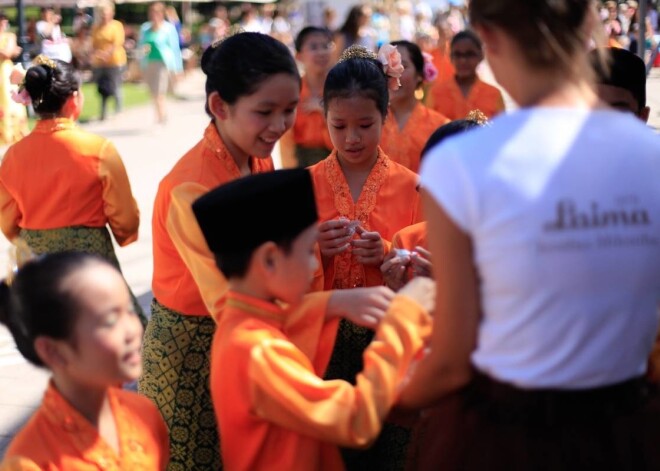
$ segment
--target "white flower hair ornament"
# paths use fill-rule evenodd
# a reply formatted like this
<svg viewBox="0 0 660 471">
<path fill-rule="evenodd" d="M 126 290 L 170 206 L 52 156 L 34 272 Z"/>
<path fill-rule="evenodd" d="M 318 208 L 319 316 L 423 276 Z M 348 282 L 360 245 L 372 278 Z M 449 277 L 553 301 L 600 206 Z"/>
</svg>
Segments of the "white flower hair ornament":
<svg viewBox="0 0 660 471">
<path fill-rule="evenodd" d="M 397 47 L 390 44 L 384 44 L 380 49 L 377 56 L 379 62 L 382 64 L 384 73 L 388 78 L 388 88 L 393 91 L 399 90 L 401 84 L 399 80 L 404 70 L 401 60 L 401 56 L 397 49 Z"/>
</svg>

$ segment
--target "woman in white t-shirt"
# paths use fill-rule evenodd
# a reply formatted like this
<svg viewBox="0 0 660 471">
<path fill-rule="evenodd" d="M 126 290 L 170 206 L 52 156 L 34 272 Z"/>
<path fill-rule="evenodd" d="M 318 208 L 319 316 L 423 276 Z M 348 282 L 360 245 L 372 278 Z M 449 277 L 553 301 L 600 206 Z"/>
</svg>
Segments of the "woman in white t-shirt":
<svg viewBox="0 0 660 471">
<path fill-rule="evenodd" d="M 490 65 L 496 78 L 521 108 L 494 120 L 491 126 L 451 139 L 428 155 L 422 169 L 422 184 L 438 301 L 430 353 L 417 367 L 399 401 L 405 407 L 427 409 L 425 432 L 418 435 L 415 469 L 660 469 L 660 409 L 656 395 L 650 393 L 643 378 L 658 325 L 657 310 L 660 299 L 660 140 L 633 116 L 607 109 L 594 94 L 586 47 L 598 22 L 592 0 L 471 0 L 470 23 L 484 41 Z"/>
</svg>

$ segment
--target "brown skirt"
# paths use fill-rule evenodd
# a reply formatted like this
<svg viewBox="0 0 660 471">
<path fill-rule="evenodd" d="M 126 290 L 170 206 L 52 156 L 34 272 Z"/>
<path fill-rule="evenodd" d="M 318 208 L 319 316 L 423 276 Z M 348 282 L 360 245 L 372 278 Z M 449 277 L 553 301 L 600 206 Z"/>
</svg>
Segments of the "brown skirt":
<svg viewBox="0 0 660 471">
<path fill-rule="evenodd" d="M 461 391 L 443 399 L 434 407 L 424 412 L 422 419 L 415 429 L 413 441 L 410 447 L 408 470 L 510 470 L 660 470 L 660 396 L 641 379 L 635 379 L 607 387 L 578 391 L 540 390 L 524 390 L 492 379 L 477 372 L 470 385 Z"/>
</svg>

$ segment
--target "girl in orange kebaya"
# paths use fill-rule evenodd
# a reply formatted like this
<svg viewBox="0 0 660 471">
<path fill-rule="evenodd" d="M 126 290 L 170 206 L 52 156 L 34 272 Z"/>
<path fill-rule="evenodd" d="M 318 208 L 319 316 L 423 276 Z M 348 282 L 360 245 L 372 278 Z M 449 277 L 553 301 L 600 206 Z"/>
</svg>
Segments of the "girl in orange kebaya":
<svg viewBox="0 0 660 471">
<path fill-rule="evenodd" d="M 331 65 L 331 55 L 334 45 L 331 32 L 323 28 L 309 26 L 302 29 L 295 40 L 296 58 L 304 68 L 299 103 L 295 122 L 291 130 L 284 135 L 280 142 L 283 167 L 306 167 L 317 163 L 328 155 L 330 151 L 329 139 L 322 106 L 321 99 L 325 78 Z"/>
<path fill-rule="evenodd" d="M 80 76 L 70 64 L 39 55 L 25 74 L 23 81 L 14 99 L 24 104 L 31 104 L 39 120 L 31 133 L 8 149 L 0 166 L 0 228 L 9 241 L 20 235 L 36 254 L 76 250 L 101 255 L 119 268 L 108 226 L 119 246 L 126 246 L 138 239 L 139 213 L 124 165 L 114 145 L 106 138 L 83 131 L 76 126 L 76 121 L 82 109 L 83 101 Z M 146 320 L 136 299 L 135 308 L 146 325 Z"/>
<path fill-rule="evenodd" d="M 455 35 L 451 43 L 451 59 L 456 71 L 453 77 L 435 84 L 430 88 L 427 106 L 447 116 L 450 120 L 465 119 L 470 111 L 477 109 L 483 112 L 489 119 L 505 110 L 503 98 L 500 90 L 480 80 L 477 74 L 477 68 L 483 58 L 483 51 L 481 42 L 477 35 L 470 30 L 466 30 Z"/>
<path fill-rule="evenodd" d="M 77 252 L 66 252 L 37 258 L 20 267 L 12 279 L 0 282 L 0 320 L 8 326 L 22 355 L 33 364 L 50 369 L 52 375 L 41 406 L 11 443 L 0 466 L 1 471 L 26 470 L 70 470 L 117 469 L 164 470 L 168 461 L 168 440 L 166 427 L 155 406 L 147 399 L 132 392 L 122 390 L 116 385 L 137 380 L 141 372 L 141 352 L 142 326 L 134 310 L 130 294 L 120 273 L 105 260 L 94 255 Z"/>
<path fill-rule="evenodd" d="M 381 146 L 383 150 L 391 159 L 413 171 L 418 172 L 421 152 L 430 135 L 440 126 L 450 121 L 443 115 L 428 108 L 418 101 L 416 94 L 423 84 L 433 82 L 437 73 L 429 55 L 423 53 L 417 45 L 408 41 L 397 41 L 392 43 L 400 53 L 404 70 L 400 79 L 401 87 L 391 93 L 389 115 L 384 124 L 381 140 Z"/>
<path fill-rule="evenodd" d="M 228 288 L 227 280 L 217 269 L 192 212 L 192 202 L 213 188 L 244 176 L 273 171 L 271 154 L 276 143 L 293 124 L 300 91 L 300 76 L 294 59 L 286 46 L 269 36 L 257 33 L 241 33 L 232 36 L 208 48 L 201 59 L 201 67 L 206 76 L 206 109 L 210 119 L 197 144 L 182 157 L 160 183 L 154 206 L 152 225 L 154 262 L 152 316 L 145 332 L 144 373 L 138 384 L 139 390 L 157 404 L 170 430 L 172 469 L 221 469 L 220 445 L 209 387 L 210 351 L 216 324 L 212 316 L 220 316 Z M 231 230 L 232 221 L 227 221 L 227 230 Z"/>
<path fill-rule="evenodd" d="M 383 124 L 387 114 L 389 97 L 388 86 L 396 89 L 403 69 L 397 48 L 388 44 L 382 47 L 379 57 L 360 46 L 353 46 L 345 51 L 340 62 L 330 70 L 325 82 L 323 102 L 329 131 L 335 150 L 323 161 L 310 168 L 313 180 L 320 222 L 319 249 L 322 274 L 317 279 L 314 289 L 339 289 L 383 285 L 383 278 L 379 268 L 390 246 L 390 241 L 395 232 L 421 219 L 416 174 L 390 159 L 379 146 Z M 357 373 L 362 369 L 362 353 L 373 337 L 373 332 L 343 320 L 340 325 L 334 352 L 325 376 L 330 379 L 339 378 L 353 382 Z M 380 441 L 368 453 L 345 454 L 348 469 L 389 469 L 393 462 L 403 465 L 408 434 L 406 430 L 395 430 L 387 426 Z"/>
</svg>

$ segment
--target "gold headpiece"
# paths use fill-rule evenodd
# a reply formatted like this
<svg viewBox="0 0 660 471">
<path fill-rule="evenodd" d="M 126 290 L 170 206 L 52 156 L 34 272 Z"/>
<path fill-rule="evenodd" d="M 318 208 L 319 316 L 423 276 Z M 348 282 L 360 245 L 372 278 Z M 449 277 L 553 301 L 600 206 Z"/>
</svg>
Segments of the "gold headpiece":
<svg viewBox="0 0 660 471">
<path fill-rule="evenodd" d="M 216 48 L 222 44 L 225 40 L 232 36 L 246 32 L 240 25 L 236 24 L 230 26 L 228 33 L 223 37 L 217 40 L 211 44 L 211 48 Z"/>
<path fill-rule="evenodd" d="M 376 54 L 370 51 L 366 47 L 359 45 L 352 45 L 345 50 L 341 55 L 338 61 L 338 63 L 351 59 L 370 59 L 377 60 L 378 58 Z"/>
<path fill-rule="evenodd" d="M 13 282 L 20 269 L 27 263 L 36 257 L 24 239 L 17 237 L 12 242 L 12 246 L 9 250 L 9 264 L 8 271 L 5 282 L 10 286 Z"/>
<path fill-rule="evenodd" d="M 57 68 L 57 66 L 56 62 L 52 59 L 42 54 L 36 56 L 32 63 L 35 65 L 40 65 L 45 66 L 53 70 Z"/>
<path fill-rule="evenodd" d="M 469 112 L 465 119 L 468 121 L 471 121 L 479 125 L 483 126 L 489 123 L 489 119 L 480 109 L 476 109 Z"/>
</svg>

